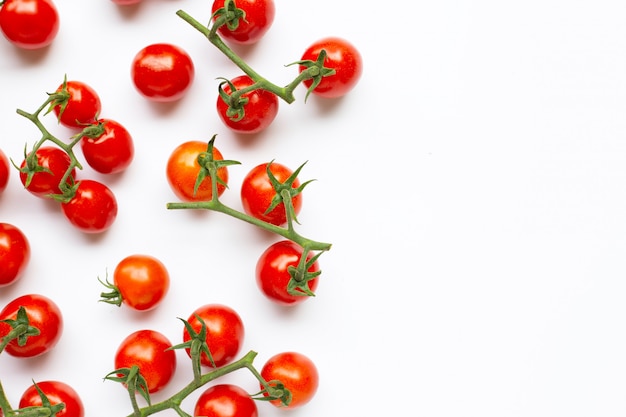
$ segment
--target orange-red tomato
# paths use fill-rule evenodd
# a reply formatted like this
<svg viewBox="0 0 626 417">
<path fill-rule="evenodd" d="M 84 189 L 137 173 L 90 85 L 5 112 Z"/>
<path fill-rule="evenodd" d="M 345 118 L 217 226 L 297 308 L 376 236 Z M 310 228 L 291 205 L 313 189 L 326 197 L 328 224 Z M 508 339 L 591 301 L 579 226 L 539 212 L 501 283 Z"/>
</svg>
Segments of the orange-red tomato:
<svg viewBox="0 0 626 417">
<path fill-rule="evenodd" d="M 208 144 L 201 141 L 187 141 L 175 148 L 168 160 L 166 170 L 166 176 L 169 184 L 172 190 L 177 197 L 186 202 L 201 201 L 209 201 L 212 197 L 212 191 L 211 178 L 207 175 L 202 181 L 196 190 L 194 190 L 201 167 L 198 161 L 198 157 L 207 152 Z M 217 188 L 218 196 L 224 192 L 229 178 L 227 167 L 220 167 L 217 172 L 218 177 L 221 179 L 222 183 L 218 182 Z M 223 160 L 223 156 L 217 148 L 213 147 L 213 158 L 216 160 Z"/>
<path fill-rule="evenodd" d="M 124 303 L 133 309 L 140 311 L 145 311 L 152 310 L 160 304 L 169 290 L 170 282 L 169 272 L 163 263 L 155 257 L 143 254 L 133 254 L 122 259 L 117 265 L 114 271 L 114 284 L 117 288 Z"/>
<path fill-rule="evenodd" d="M 280 381 L 291 393 L 292 398 L 290 403 L 285 407 L 290 409 L 299 407 L 307 403 L 313 398 L 317 391 L 319 384 L 319 373 L 314 363 L 309 357 L 297 352 L 284 352 L 275 355 L 266 362 L 261 371 L 262 377 L 268 382 L 275 380 Z M 271 403 L 276 406 L 283 406 L 280 400 L 272 400 Z"/>
</svg>

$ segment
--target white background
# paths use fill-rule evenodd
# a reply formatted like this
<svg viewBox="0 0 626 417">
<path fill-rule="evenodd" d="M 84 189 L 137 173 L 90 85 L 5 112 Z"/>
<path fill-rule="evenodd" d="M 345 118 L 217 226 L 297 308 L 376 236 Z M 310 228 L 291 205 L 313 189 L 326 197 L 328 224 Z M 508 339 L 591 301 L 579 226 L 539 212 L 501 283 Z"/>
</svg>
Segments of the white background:
<svg viewBox="0 0 626 417">
<path fill-rule="evenodd" d="M 123 9 L 106 0 L 57 0 L 62 27 L 53 45 L 44 52 L 24 52 L 0 41 L 0 147 L 12 158 L 21 160 L 23 148 L 39 138 L 37 128 L 14 112 L 17 107 L 33 112 L 66 75 L 94 86 L 103 101 L 102 115 L 125 124 L 135 139 L 136 159 L 123 175 L 103 178 L 86 168 L 78 175 L 102 179 L 116 192 L 120 211 L 114 227 L 101 236 L 86 236 L 69 226 L 55 204 L 37 199 L 23 190 L 16 174 L 0 199 L 0 219 L 20 227 L 30 239 L 33 259 L 20 282 L 0 290 L 0 305 L 27 292 L 45 293 L 61 306 L 67 323 L 63 337 L 53 352 L 31 361 L 0 355 L 0 379 L 14 405 L 32 380 L 61 379 L 78 389 L 90 416 L 123 416 L 132 411 L 124 388 L 101 379 L 112 370 L 113 353 L 124 336 L 139 328 L 155 328 L 177 343 L 183 333 L 179 320 L 201 304 L 218 301 L 236 309 L 245 321 L 246 337 L 242 351 L 257 350 L 257 366 L 277 352 L 294 349 L 310 356 L 318 366 L 322 382 L 314 402 L 290 413 L 259 403 L 260 416 L 356 416 L 373 415 L 519 417 L 625 416 L 626 410 L 626 283 L 625 279 L 626 211 L 626 3 L 619 1 L 450 1 L 370 3 L 356 0 L 307 2 L 278 0 L 274 26 L 258 46 L 238 50 L 253 67 L 279 85 L 296 76 L 289 64 L 314 40 L 331 34 L 346 37 L 361 50 L 366 68 L 357 89 L 341 100 L 304 99 L 303 88 L 292 105 L 283 104 L 272 127 L 253 139 L 237 136 L 224 129 L 214 110 L 218 78 L 240 74 L 205 38 L 174 14 L 180 7 L 201 21 L 208 21 L 211 2 L 146 0 L 140 7 Z M 255 288 L 253 272 L 257 257 L 275 238 L 216 212 L 167 211 L 165 203 L 176 200 L 164 179 L 165 161 L 175 146 L 189 139 L 207 140 L 217 132 L 216 146 L 230 159 L 237 159 L 224 201 L 239 208 L 238 187 L 248 169 L 271 158 L 294 167 L 308 160 L 300 179 L 317 179 L 306 189 L 300 232 L 313 238 L 333 242 L 333 249 L 319 260 L 323 271 L 317 297 L 291 310 L 272 306 Z M 99 303 L 100 277 L 131 253 L 155 254 L 167 265 L 173 282 L 169 295 L 158 309 L 145 315 Z M 162 41 L 175 43 L 187 50 L 196 64 L 196 79 L 186 98 L 174 105 L 155 105 L 138 96 L 128 76 L 133 55 L 147 44 Z M 181 351 L 175 381 L 154 399 L 163 399 L 191 379 L 186 355 Z M 254 392 L 258 386 L 252 376 L 244 371 L 226 378 Z M 70 134 L 50 117 L 46 125 L 61 138 Z"/>
</svg>

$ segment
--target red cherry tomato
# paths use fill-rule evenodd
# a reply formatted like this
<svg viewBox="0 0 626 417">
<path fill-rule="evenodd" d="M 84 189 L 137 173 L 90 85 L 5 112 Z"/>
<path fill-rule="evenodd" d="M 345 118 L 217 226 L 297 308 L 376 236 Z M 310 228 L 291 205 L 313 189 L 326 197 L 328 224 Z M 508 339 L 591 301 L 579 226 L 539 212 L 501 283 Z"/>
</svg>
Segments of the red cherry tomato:
<svg viewBox="0 0 626 417">
<path fill-rule="evenodd" d="M 145 329 L 136 331 L 132 333 L 123 340 L 116 351 L 114 359 L 115 369 L 130 368 L 135 365 L 138 366 L 140 373 L 146 381 L 147 386 L 149 393 L 154 393 L 159 391 L 166 387 L 171 380 L 175 372 L 176 366 L 176 358 L 175 351 L 170 349 L 172 345 L 168 339 L 158 331 Z"/>
<path fill-rule="evenodd" d="M 303 295 L 292 295 L 287 291 L 289 282 L 291 278 L 289 271 L 289 267 L 296 267 L 298 264 L 303 253 L 303 249 L 298 245 L 290 241 L 285 240 L 276 242 L 266 249 L 257 261 L 256 270 L 256 281 L 259 288 L 266 297 L 277 304 L 289 306 L 297 304 L 307 300 L 309 296 L 303 293 Z M 308 281 L 308 288 L 314 293 L 318 285 L 318 279 L 314 278 Z M 307 271 L 313 273 L 319 271 L 319 265 L 316 260 Z M 307 260 L 311 259 L 313 255 L 309 254 Z"/>
<path fill-rule="evenodd" d="M 363 64 L 361 55 L 354 45 L 344 39 L 336 37 L 328 37 L 317 41 L 308 47 L 304 53 L 301 59 L 306 60 L 316 61 L 321 51 L 325 50 L 327 55 L 324 61 L 324 67 L 336 70 L 335 74 L 323 77 L 321 81 L 313 91 L 313 93 L 321 97 L 330 98 L 337 98 L 345 95 L 355 87 L 361 77 L 363 69 Z M 312 85 L 312 79 L 303 81 L 304 85 L 308 88 Z M 306 67 L 301 65 L 300 69 L 301 73 Z"/>
<path fill-rule="evenodd" d="M 10 176 L 10 168 L 9 161 L 4 152 L 0 149 L 0 194 L 6 189 Z"/>
<path fill-rule="evenodd" d="M 39 334 L 27 337 L 25 343 L 20 344 L 20 338 L 11 340 L 6 346 L 4 351 L 13 356 L 18 357 L 33 357 L 38 356 L 50 351 L 58 343 L 63 331 L 63 317 L 60 309 L 50 298 L 37 294 L 28 294 L 19 297 L 8 303 L 0 312 L 0 320 L 16 320 L 18 317 L 18 311 L 22 306 L 24 308 L 27 316 L 28 326 L 39 330 Z M 0 339 L 7 335 L 14 327 L 5 321 L 0 323 Z"/>
<path fill-rule="evenodd" d="M 43 48 L 51 44 L 58 33 L 60 24 L 59 15 L 55 5 L 51 0 L 5 0 L 0 8 L 0 28 L 7 40 L 19 48 L 30 50 Z"/>
<path fill-rule="evenodd" d="M 218 28 L 218 32 L 222 38 L 238 44 L 248 45 L 256 43 L 264 36 L 271 26 L 274 20 L 275 14 L 275 5 L 273 0 L 237 0 L 231 4 L 236 3 L 236 8 L 240 9 L 245 13 L 244 17 L 238 19 L 236 23 L 223 25 Z M 225 0 L 214 0 L 212 8 L 212 13 L 224 8 Z M 214 15 L 213 20 L 215 21 L 218 16 Z"/>
<path fill-rule="evenodd" d="M 104 133 L 98 137 L 94 138 L 84 136 L 81 140 L 81 148 L 86 161 L 95 171 L 105 174 L 113 174 L 122 172 L 130 165 L 134 157 L 134 143 L 131 135 L 123 125 L 116 121 L 109 119 L 100 119 L 93 123 L 94 125 L 101 123 L 104 129 Z"/>
<path fill-rule="evenodd" d="M 227 364 L 233 361 L 239 352 L 243 343 L 244 335 L 244 326 L 241 318 L 236 311 L 227 306 L 219 304 L 207 304 L 196 309 L 187 320 L 197 334 L 200 332 L 202 325 L 198 317 L 204 321 L 207 331 L 206 341 L 214 363 L 216 368 Z M 207 355 L 203 353 L 201 357 L 201 364 L 208 367 L 214 367 Z M 191 338 L 185 327 L 183 334 L 183 341 L 187 343 Z M 186 349 L 188 355 L 190 356 L 190 350 Z"/>
<path fill-rule="evenodd" d="M 99 96 L 95 90 L 87 84 L 80 81 L 70 80 L 60 85 L 56 91 L 59 92 L 65 89 L 69 94 L 68 100 L 64 104 L 59 104 L 53 103 L 53 110 L 58 119 L 61 124 L 67 127 L 80 129 L 94 122 L 101 112 L 101 101 Z"/>
<path fill-rule="evenodd" d="M 46 198 L 52 194 L 62 194 L 60 187 L 61 182 L 71 163 L 69 155 L 60 148 L 53 146 L 42 146 L 36 150 L 37 162 L 41 169 L 32 175 L 29 182 L 28 174 L 24 170 L 27 165 L 27 158 L 23 160 L 20 167 L 20 179 L 22 183 L 29 192 L 34 195 L 42 198 Z M 67 180 L 67 184 L 72 184 L 75 178 L 76 170 L 73 168 L 70 175 Z"/>
<path fill-rule="evenodd" d="M 103 232 L 112 226 L 117 215 L 118 208 L 115 196 L 111 190 L 105 185 L 98 181 L 86 179 L 79 181 L 75 196 L 67 202 L 61 204 L 62 210 L 65 216 L 73 226 L 86 233 L 98 233 Z"/>
<path fill-rule="evenodd" d="M 218 96 L 216 106 L 219 117 L 228 128 L 238 133 L 248 134 L 252 134 L 260 132 L 265 129 L 273 122 L 277 115 L 279 102 L 276 95 L 266 90 L 256 89 L 256 90 L 243 94 L 243 98 L 249 100 L 243 106 L 244 115 L 241 117 L 229 114 L 229 104 L 225 102 L 221 96 Z M 229 80 L 237 90 L 253 85 L 253 81 L 248 75 L 243 75 Z M 223 90 L 229 97 L 232 92 L 231 86 L 224 82 Z"/>
<path fill-rule="evenodd" d="M 194 417 L 258 417 L 258 412 L 256 403 L 244 389 L 238 386 L 230 384 L 218 384 L 210 387 L 203 392 L 197 400 L 194 410 Z"/>
<path fill-rule="evenodd" d="M 29 263 L 31 254 L 31 250 L 29 242 L 26 236 L 20 229 L 13 225 L 8 223 L 0 223 L 0 287 L 6 286 L 15 282 L 22 276 Z"/>
<path fill-rule="evenodd" d="M 69 385 L 63 382 L 54 380 L 42 381 L 30 386 L 22 395 L 19 402 L 19 408 L 32 407 L 39 407 L 43 405 L 43 401 L 41 395 L 37 389 L 41 390 L 52 406 L 63 403 L 65 407 L 54 416 L 58 417 L 84 417 L 85 414 L 83 402 L 78 393 Z"/>
<path fill-rule="evenodd" d="M 190 202 L 197 201 L 209 201 L 212 197 L 212 188 L 210 176 L 206 176 L 195 191 L 195 185 L 201 168 L 198 162 L 198 157 L 207 151 L 207 143 L 200 141 L 189 141 L 181 144 L 171 153 L 167 163 L 166 172 L 166 176 L 169 184 L 172 190 L 177 197 L 184 201 Z M 218 169 L 217 174 L 223 183 L 218 183 L 217 187 L 218 195 L 222 195 L 226 188 L 224 184 L 228 183 L 229 176 L 227 167 L 222 167 Z M 223 160 L 223 156 L 217 148 L 213 147 L 213 156 L 214 160 Z"/>
<path fill-rule="evenodd" d="M 285 224 L 287 220 L 284 203 L 282 202 L 269 212 L 265 212 L 270 206 L 276 194 L 274 187 L 267 173 L 267 163 L 255 166 L 243 179 L 240 193 L 243 209 L 247 214 L 256 218 L 278 226 Z M 284 165 L 274 162 L 270 164 L 270 170 L 275 177 L 280 183 L 284 183 L 294 172 Z M 302 194 L 299 193 L 292 197 L 292 202 L 296 216 L 300 212 L 302 205 Z M 293 188 L 299 188 L 300 182 L 296 178 L 292 185 Z"/>
<path fill-rule="evenodd" d="M 169 290 L 170 282 L 169 272 L 163 263 L 158 259 L 149 255 L 139 254 L 135 254 L 126 257 L 119 262 L 116 267 L 113 274 L 114 284 L 119 291 L 122 302 L 135 310 L 144 311 L 152 310 L 160 304 Z"/>
<path fill-rule="evenodd" d="M 180 47 L 165 43 L 155 43 L 147 46 L 139 51 L 133 59 L 131 69 L 131 77 L 134 84 L 139 93 L 149 100 L 157 102 L 169 102 L 176 101 L 182 98 L 191 86 L 195 75 L 195 70 L 191 57 Z"/>
<path fill-rule="evenodd" d="M 285 407 L 291 409 L 296 408 L 306 404 L 313 398 L 317 391 L 319 384 L 319 373 L 313 361 L 303 354 L 296 352 L 284 352 L 273 356 L 267 361 L 261 370 L 261 376 L 268 382 L 276 380 L 280 381 L 291 393 L 291 402 Z M 280 400 L 272 400 L 271 403 L 276 406 L 283 406 Z"/>
</svg>

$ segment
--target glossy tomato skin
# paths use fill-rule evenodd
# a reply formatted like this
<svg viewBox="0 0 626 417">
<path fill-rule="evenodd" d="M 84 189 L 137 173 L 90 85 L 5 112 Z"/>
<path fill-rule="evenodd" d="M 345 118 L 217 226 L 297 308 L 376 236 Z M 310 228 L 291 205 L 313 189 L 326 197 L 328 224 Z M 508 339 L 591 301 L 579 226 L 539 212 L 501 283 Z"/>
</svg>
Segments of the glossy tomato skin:
<svg viewBox="0 0 626 417">
<path fill-rule="evenodd" d="M 118 207 L 116 198 L 112 191 L 105 185 L 98 181 L 86 179 L 79 181 L 75 196 L 67 202 L 61 204 L 62 210 L 65 216 L 73 226 L 86 233 L 100 233 L 105 231 L 111 227 L 117 217 Z"/>
<path fill-rule="evenodd" d="M 316 366 L 312 360 L 304 354 L 297 352 L 283 352 L 273 356 L 265 363 L 260 372 L 262 377 L 268 382 L 272 380 L 280 380 L 284 385 L 292 393 L 292 399 L 290 403 L 286 408 L 291 409 L 300 407 L 308 403 L 316 394 L 319 384 L 319 374 Z M 271 403 L 276 406 L 282 407 L 280 400 L 272 400 Z"/>
<path fill-rule="evenodd" d="M 170 282 L 170 278 L 169 273 L 165 265 L 157 258 L 149 255 L 141 254 L 133 254 L 122 259 L 117 265 L 113 273 L 114 284 L 119 290 L 123 302 L 131 308 L 140 311 L 148 311 L 153 309 L 159 305 L 169 290 Z"/>
<path fill-rule="evenodd" d="M 30 50 L 39 49 L 50 45 L 56 37 L 58 33 L 60 24 L 59 15 L 56 6 L 52 0 L 6 0 L 0 8 L 0 28 L 6 38 L 14 45 L 20 48 Z"/>
<path fill-rule="evenodd" d="M 63 403 L 65 406 L 60 412 L 56 413 L 56 417 L 84 417 L 85 413 L 84 409 L 84 405 L 81 398 L 75 389 L 69 385 L 61 381 L 51 380 L 46 381 L 36 382 L 37 386 L 33 385 L 26 389 L 22 395 L 19 402 L 19 408 L 32 407 L 37 407 L 42 406 L 42 398 L 37 390 L 37 387 L 43 392 L 52 406 Z"/>
<path fill-rule="evenodd" d="M 231 119 L 227 113 L 229 105 L 218 95 L 216 106 L 218 114 L 223 123 L 230 129 L 235 132 L 245 134 L 253 134 L 258 133 L 269 127 L 276 117 L 278 113 L 279 103 L 276 95 L 266 90 L 258 89 L 242 95 L 249 100 L 244 106 L 245 113 L 242 119 L 236 120 Z M 247 75 L 241 75 L 230 80 L 236 90 L 253 85 L 253 80 Z M 225 84 L 223 88 L 226 93 L 230 95 L 232 91 L 229 85 Z"/>
<path fill-rule="evenodd" d="M 236 7 L 245 11 L 245 19 L 240 19 L 237 29 L 230 30 L 226 25 L 221 26 L 218 31 L 222 38 L 237 44 L 250 45 L 259 41 L 267 32 L 270 28 L 274 20 L 275 14 L 275 4 L 273 0 L 236 0 Z M 215 13 L 220 8 L 224 7 L 225 0 L 214 0 L 212 7 L 212 13 Z"/>
<path fill-rule="evenodd" d="M 290 266 L 296 267 L 303 253 L 303 249 L 292 241 L 282 240 L 273 244 L 265 250 L 259 258 L 257 262 L 255 274 L 258 287 L 267 298 L 277 304 L 287 306 L 292 306 L 305 301 L 310 297 L 307 295 L 291 295 L 287 290 L 291 277 L 288 270 Z M 318 283 L 318 279 L 314 278 L 307 282 L 309 288 L 313 293 L 317 289 Z M 317 260 L 308 270 L 310 272 L 318 272 L 320 269 Z M 307 260 L 311 259 L 310 253 Z"/>
<path fill-rule="evenodd" d="M 195 68 L 192 60 L 186 51 L 175 45 L 167 43 L 156 43 L 147 46 L 140 50 L 133 59 L 131 67 L 131 78 L 138 92 L 147 99 L 156 102 L 171 102 L 179 100 L 183 97 L 192 85 L 195 75 Z"/>
<path fill-rule="evenodd" d="M 330 98 L 336 98 L 344 96 L 354 88 L 361 77 L 363 69 L 363 63 L 361 54 L 353 44 L 343 38 L 335 37 L 326 37 L 315 42 L 306 49 L 301 59 L 306 60 L 316 61 L 321 51 L 325 50 L 327 55 L 324 61 L 324 67 L 333 69 L 337 72 L 335 74 L 323 77 L 319 85 L 313 90 L 313 94 L 321 97 Z M 302 83 L 308 88 L 312 85 L 312 80 L 306 80 Z M 300 71 L 304 70 L 305 66 L 300 66 Z"/>
<path fill-rule="evenodd" d="M 30 244 L 25 234 L 17 227 L 8 223 L 0 223 L 0 288 L 9 285 L 21 278 L 29 263 L 31 255 L 31 251 Z"/>
<path fill-rule="evenodd" d="M 198 156 L 207 151 L 207 143 L 200 141 L 188 141 L 177 146 L 168 158 L 166 169 L 166 175 L 168 183 L 176 196 L 180 199 L 187 202 L 202 201 L 209 201 L 212 197 L 212 189 L 210 176 L 208 176 L 203 180 L 195 193 L 194 192 L 195 183 L 201 168 L 198 162 Z M 222 180 L 224 184 L 228 184 L 229 175 L 227 167 L 222 167 L 218 169 L 218 177 Z M 213 147 L 213 156 L 214 160 L 223 160 L 223 154 L 215 147 Z M 226 187 L 218 182 L 217 190 L 219 197 L 225 191 Z"/>
<path fill-rule="evenodd" d="M 7 187 L 10 176 L 10 168 L 9 161 L 5 153 L 0 149 L 0 193 L 2 193 Z"/>
<path fill-rule="evenodd" d="M 0 320 L 12 319 L 16 319 L 19 308 L 24 307 L 28 317 L 29 325 L 39 330 L 41 334 L 34 336 L 29 336 L 24 345 L 19 346 L 17 338 L 8 343 L 4 351 L 13 356 L 18 357 L 36 357 L 50 351 L 58 342 L 63 333 L 64 321 L 61 311 L 55 302 L 45 296 L 38 294 L 28 294 L 19 297 L 8 303 L 0 312 Z M 11 329 L 10 325 L 0 321 L 0 338 L 4 337 Z"/>
<path fill-rule="evenodd" d="M 93 138 L 85 136 L 80 141 L 82 151 L 86 161 L 95 171 L 105 174 L 114 174 L 122 172 L 129 167 L 134 158 L 134 144 L 132 136 L 124 126 L 115 120 L 104 118 L 100 118 L 92 124 L 96 125 L 101 122 L 105 132 L 97 138 Z"/>
<path fill-rule="evenodd" d="M 244 389 L 236 385 L 230 384 L 218 384 L 210 387 L 203 392 L 196 401 L 193 417 L 258 417 L 258 410 L 255 401 L 251 397 Z"/>
<path fill-rule="evenodd" d="M 114 359 L 115 369 L 130 368 L 135 365 L 139 367 L 139 371 L 146 381 L 149 392 L 154 393 L 159 391 L 166 387 L 171 380 L 176 370 L 176 358 L 175 351 L 170 349 L 172 345 L 165 335 L 157 331 L 148 329 L 136 331 L 127 336 L 121 343 L 116 351 Z"/>
<path fill-rule="evenodd" d="M 38 165 L 45 169 L 45 171 L 36 172 L 31 178 L 30 182 L 27 186 L 27 173 L 20 171 L 20 179 L 27 191 L 36 196 L 42 198 L 47 198 L 51 194 L 62 194 L 60 186 L 63 177 L 71 165 L 71 160 L 68 154 L 60 148 L 53 146 L 42 146 L 36 150 Z M 75 178 L 76 171 L 73 167 L 69 178 L 68 176 L 67 184 L 71 184 Z M 21 164 L 20 169 L 25 168 L 27 162 L 25 158 Z"/>
<path fill-rule="evenodd" d="M 74 80 L 70 80 L 65 83 L 65 88 L 69 94 L 69 98 L 62 113 L 60 104 L 53 107 L 53 111 L 57 117 L 59 123 L 67 127 L 75 129 L 80 129 L 96 121 L 101 111 L 101 100 L 97 92 L 89 85 L 81 81 Z M 57 88 L 57 92 L 63 91 L 64 83 Z"/>
<path fill-rule="evenodd" d="M 206 341 L 216 367 L 225 365 L 233 361 L 237 356 L 243 343 L 245 330 L 242 319 L 236 311 L 226 305 L 218 304 L 207 304 L 198 308 L 189 316 L 188 321 L 196 333 L 200 332 L 202 326 L 196 315 L 204 321 L 207 328 L 207 334 Z M 208 367 L 214 367 L 206 354 L 201 355 L 201 364 Z M 183 341 L 186 342 L 190 340 L 190 336 L 185 327 L 183 334 Z M 186 349 L 188 355 L 190 356 L 190 350 Z"/>
<path fill-rule="evenodd" d="M 257 165 L 243 179 L 240 193 L 243 209 L 247 214 L 256 218 L 278 226 L 285 224 L 287 220 L 284 203 L 281 203 L 268 213 L 265 213 L 270 206 L 276 192 L 271 182 L 267 173 L 267 163 Z M 269 169 L 280 183 L 284 183 L 293 173 L 291 169 L 280 163 L 272 162 Z M 296 216 L 301 211 L 302 205 L 302 192 L 292 197 L 292 202 Z M 297 178 L 292 184 L 293 188 L 297 188 L 301 185 Z"/>
</svg>

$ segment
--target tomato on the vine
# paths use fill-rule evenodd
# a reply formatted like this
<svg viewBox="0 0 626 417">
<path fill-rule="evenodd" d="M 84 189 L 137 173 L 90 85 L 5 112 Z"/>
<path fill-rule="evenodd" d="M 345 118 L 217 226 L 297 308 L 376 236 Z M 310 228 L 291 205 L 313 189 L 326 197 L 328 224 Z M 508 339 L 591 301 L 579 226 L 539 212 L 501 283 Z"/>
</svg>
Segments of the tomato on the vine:
<svg viewBox="0 0 626 417">
<path fill-rule="evenodd" d="M 308 299 L 309 295 L 302 292 L 302 295 L 293 295 L 288 292 L 288 286 L 289 282 L 292 277 L 289 271 L 290 267 L 296 268 L 303 254 L 303 248 L 291 241 L 285 240 L 281 240 L 268 247 L 262 254 L 257 261 L 255 274 L 258 287 L 267 298 L 280 305 L 284 305 L 288 306 L 300 303 Z M 314 293 L 318 285 L 318 280 L 316 276 L 307 282 L 309 290 Z M 317 260 L 306 270 L 310 273 L 314 273 L 320 271 L 319 265 Z M 313 256 L 310 252 L 306 258 L 309 262 Z"/>
<path fill-rule="evenodd" d="M 208 151 L 208 147 L 207 143 L 200 141 L 188 141 L 177 146 L 168 158 L 166 169 L 166 176 L 169 184 L 172 190 L 177 197 L 186 202 L 201 201 L 209 201 L 212 197 L 212 189 L 211 178 L 207 175 L 202 181 L 196 189 L 195 188 L 197 179 L 201 169 L 198 160 L 200 156 Z M 217 174 L 220 180 L 217 185 L 218 197 L 224 192 L 229 178 L 228 170 L 225 166 L 218 169 Z M 213 146 L 212 156 L 214 160 L 223 160 L 223 156 L 217 148 Z"/>
<path fill-rule="evenodd" d="M 299 407 L 309 402 L 316 394 L 319 384 L 319 374 L 316 366 L 312 360 L 304 354 L 296 352 L 282 352 L 271 357 L 264 365 L 261 370 L 261 375 L 266 381 L 272 385 L 271 381 L 279 381 L 291 392 L 291 402 L 284 407 L 291 409 Z M 270 402 L 276 406 L 283 407 L 281 400 L 271 400 Z"/>
<path fill-rule="evenodd" d="M 115 196 L 109 187 L 98 181 L 86 179 L 78 182 L 75 194 L 70 200 L 61 204 L 62 210 L 65 216 L 70 222 L 75 227 L 86 233 L 98 233 L 103 232 L 112 226 L 117 215 L 118 209 L 117 201 Z"/>
<path fill-rule="evenodd" d="M 227 364 L 233 361 L 239 352 L 243 343 L 244 337 L 244 327 L 242 319 L 236 311 L 229 307 L 221 304 L 206 304 L 196 309 L 189 317 L 187 321 L 196 333 L 200 333 L 202 326 L 200 319 L 206 324 L 206 340 L 213 363 L 205 352 L 201 356 L 201 364 L 208 367 L 219 367 Z M 186 328 L 183 330 L 183 341 L 187 342 L 192 339 Z M 186 348 L 187 355 L 191 356 L 190 349 Z"/>
<path fill-rule="evenodd" d="M 7 187 L 10 176 L 10 168 L 9 161 L 5 153 L 0 149 L 0 193 L 2 193 Z"/>
<path fill-rule="evenodd" d="M 28 328 L 37 329 L 39 333 L 22 337 L 14 338 L 6 345 L 5 350 L 8 354 L 17 357 L 35 357 L 50 351 L 58 342 L 63 332 L 64 321 L 61 311 L 56 303 L 49 298 L 39 294 L 28 294 L 19 297 L 8 303 L 0 312 L 0 340 L 4 337 L 16 326 L 27 324 Z M 25 312 L 25 317 L 21 317 L 19 312 L 22 306 Z"/>
<path fill-rule="evenodd" d="M 119 293 L 119 297 L 123 303 L 135 310 L 142 311 L 152 310 L 160 304 L 169 290 L 170 282 L 170 278 L 169 273 L 166 267 L 160 260 L 153 256 L 142 254 L 134 254 L 126 257 L 117 264 L 113 274 L 113 282 Z"/>
<path fill-rule="evenodd" d="M 316 61 L 322 50 L 326 51 L 326 57 L 323 62 L 323 67 L 335 70 L 335 74 L 324 76 L 312 92 L 316 95 L 327 98 L 337 98 L 345 95 L 355 87 L 361 77 L 363 69 L 363 63 L 361 54 L 353 44 L 342 38 L 336 37 L 328 37 L 315 42 L 306 49 L 302 56 L 302 60 Z M 313 80 L 309 79 L 302 82 L 308 89 L 313 84 Z M 299 70 L 301 72 L 305 70 L 306 66 L 300 65 Z"/>
<path fill-rule="evenodd" d="M 6 286 L 15 282 L 22 276 L 29 263 L 31 254 L 30 244 L 25 234 L 17 227 L 8 223 L 0 223 L 0 287 Z"/>
<path fill-rule="evenodd" d="M 66 383 L 54 380 L 37 382 L 26 389 L 22 395 L 19 402 L 19 408 L 32 407 L 39 407 L 43 405 L 42 397 L 37 388 L 43 393 L 52 406 L 60 404 L 64 404 L 64 408 L 55 414 L 56 417 L 84 417 L 85 413 L 84 409 L 84 405 L 81 398 L 75 389 Z"/>
<path fill-rule="evenodd" d="M 20 179 L 27 191 L 34 195 L 42 198 L 46 198 L 52 194 L 64 194 L 60 187 L 63 178 L 71 164 L 70 156 L 63 150 L 55 146 L 41 146 L 36 150 L 37 164 L 40 168 L 31 167 L 27 167 L 28 159 L 25 157 L 20 166 Z M 73 167 L 65 182 L 69 186 L 74 182 L 76 171 Z M 32 172 L 33 168 L 36 171 L 29 177 L 27 171 Z"/>
<path fill-rule="evenodd" d="M 195 73 L 193 61 L 186 51 L 175 45 L 167 43 L 154 43 L 143 48 L 133 57 L 131 68 L 131 78 L 138 92 L 147 99 L 157 102 L 172 102 L 181 99 L 190 88 L 194 79 Z"/>
<path fill-rule="evenodd" d="M 238 101 L 245 101 L 231 107 L 231 103 L 227 103 L 222 95 L 218 95 L 216 106 L 219 117 L 227 127 L 237 133 L 252 134 L 260 132 L 268 127 L 274 120 L 278 113 L 279 104 L 278 97 L 272 92 L 262 89 L 256 89 L 242 95 Z M 232 79 L 228 82 L 224 81 L 220 87 L 226 96 L 229 102 L 233 91 L 229 82 L 234 86 L 234 90 L 239 90 L 253 85 L 254 81 L 247 75 L 242 75 Z"/>
<path fill-rule="evenodd" d="M 81 81 L 74 80 L 70 80 L 63 83 L 57 88 L 56 92 L 60 92 L 66 90 L 69 95 L 67 101 L 61 104 L 57 103 L 56 101 L 52 103 L 52 108 L 60 124 L 70 128 L 80 129 L 94 122 L 98 117 L 101 111 L 101 101 L 97 92 L 89 85 Z"/>
<path fill-rule="evenodd" d="M 236 385 L 230 384 L 218 384 L 210 387 L 201 394 L 196 401 L 193 417 L 258 417 L 258 412 L 255 401 L 244 389 Z"/>
<path fill-rule="evenodd" d="M 124 126 L 115 120 L 103 118 L 93 122 L 92 125 L 102 125 L 104 131 L 100 136 L 96 137 L 83 136 L 80 142 L 82 151 L 86 161 L 95 171 L 105 174 L 113 174 L 122 172 L 130 165 L 134 157 L 134 145 L 132 136 Z"/>
<path fill-rule="evenodd" d="M 247 214 L 256 218 L 278 226 L 285 224 L 287 220 L 285 205 L 282 201 L 275 207 L 271 211 L 267 212 L 271 205 L 273 200 L 277 194 L 275 189 L 268 175 L 267 170 L 268 164 L 271 172 L 279 183 L 283 183 L 292 176 L 293 172 L 290 168 L 282 164 L 273 162 L 256 165 L 243 179 L 240 193 L 243 209 Z M 296 216 L 301 211 L 302 203 L 302 193 L 299 193 L 291 198 L 292 203 Z M 297 178 L 292 182 L 292 188 L 297 188 L 301 185 Z"/>
<path fill-rule="evenodd" d="M 249 45 L 258 42 L 266 33 L 270 28 L 274 20 L 275 14 L 275 5 L 273 0 L 238 0 L 234 2 L 230 0 L 215 0 L 212 6 L 213 20 L 215 21 L 219 15 L 214 14 L 219 10 L 224 8 L 226 2 L 232 5 L 236 3 L 236 8 L 242 10 L 244 14 L 241 18 L 237 18 L 235 22 L 228 23 L 219 27 L 218 32 L 223 38 L 238 44 Z M 222 10 L 225 13 L 229 10 Z"/>
<path fill-rule="evenodd" d="M 0 28 L 7 40 L 19 48 L 30 50 L 43 48 L 51 44 L 58 34 L 60 23 L 59 15 L 56 6 L 52 0 L 5 0 L 0 8 Z"/>
<path fill-rule="evenodd" d="M 171 380 L 175 372 L 176 366 L 176 355 L 171 343 L 163 334 L 155 330 L 146 329 L 136 331 L 127 336 L 121 343 L 115 353 L 114 362 L 116 369 L 129 368 L 136 365 L 139 369 L 140 374 L 145 379 L 149 393 L 154 393 L 159 391 L 166 387 Z"/>
</svg>

